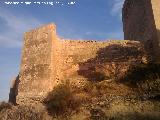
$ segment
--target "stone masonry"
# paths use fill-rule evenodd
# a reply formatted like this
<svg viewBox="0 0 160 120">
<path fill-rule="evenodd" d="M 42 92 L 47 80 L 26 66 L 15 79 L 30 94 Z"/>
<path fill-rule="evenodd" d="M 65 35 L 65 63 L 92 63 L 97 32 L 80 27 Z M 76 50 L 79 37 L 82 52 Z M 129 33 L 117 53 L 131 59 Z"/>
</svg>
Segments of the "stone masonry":
<svg viewBox="0 0 160 120">
<path fill-rule="evenodd" d="M 124 35 L 126 40 L 114 40 L 104 41 L 82 40 L 68 40 L 60 39 L 56 34 L 56 26 L 53 24 L 49 24 L 25 33 L 24 40 L 24 45 L 22 53 L 22 59 L 19 76 L 19 81 L 17 101 L 18 104 L 24 103 L 40 102 L 46 96 L 49 91 L 53 90 L 54 86 L 60 83 L 61 81 L 66 80 L 70 81 L 73 86 L 80 87 L 84 85 L 88 81 L 96 81 L 116 79 L 120 79 L 125 75 L 129 68 L 135 65 L 143 63 L 153 62 L 157 62 L 159 59 L 159 42 L 160 38 L 158 30 L 160 26 L 158 17 L 160 13 L 160 7 L 157 5 L 160 5 L 160 1 L 156 0 L 126 0 L 124 4 L 123 11 Z"/>
<path fill-rule="evenodd" d="M 149 61 L 158 62 L 160 61 L 160 48 L 159 50 L 160 42 L 160 22 L 159 18 L 160 14 L 160 1 L 158 0 L 126 0 L 124 4 L 123 11 L 123 19 L 124 39 L 132 40 L 136 40 L 141 42 L 145 47 L 145 49 L 148 55 L 148 59 Z"/>
</svg>

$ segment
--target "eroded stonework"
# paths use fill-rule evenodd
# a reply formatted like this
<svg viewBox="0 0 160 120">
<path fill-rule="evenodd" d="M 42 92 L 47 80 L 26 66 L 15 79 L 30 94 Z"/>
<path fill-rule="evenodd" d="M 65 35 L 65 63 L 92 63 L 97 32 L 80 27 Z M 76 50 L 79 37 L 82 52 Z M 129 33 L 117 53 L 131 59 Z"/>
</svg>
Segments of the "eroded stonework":
<svg viewBox="0 0 160 120">
<path fill-rule="evenodd" d="M 39 28 L 26 33 L 25 34 L 25 39 L 21 66 L 19 78 L 20 80 L 18 91 L 17 102 L 19 103 L 35 101 L 39 102 L 43 98 L 47 95 L 47 93 L 53 89 L 59 83 L 64 80 L 69 80 L 73 86 L 80 87 L 84 85 L 88 81 L 102 81 L 100 80 L 119 78 L 123 77 L 124 75 L 131 66 L 144 62 L 145 56 L 145 51 L 142 44 L 138 41 L 120 40 L 121 41 L 114 40 L 110 41 L 106 41 L 100 42 L 102 41 L 74 40 L 67 40 L 59 39 L 56 34 L 56 28 L 54 24 L 48 24 L 50 25 L 43 26 Z"/>
<path fill-rule="evenodd" d="M 148 56 L 148 60 L 154 62 L 159 62 L 160 60 L 160 37 L 159 30 L 160 26 L 160 22 L 159 18 L 160 14 L 160 1 L 158 0 L 125 0 L 125 2 L 123 8 L 123 13 L 122 11 L 123 17 L 123 21 L 124 39 L 126 39 L 140 41 L 143 45 L 144 43 L 145 49 L 146 51 Z"/>
<path fill-rule="evenodd" d="M 159 2 L 155 0 L 126 0 L 124 4 L 123 12 L 124 34 L 126 40 L 114 40 L 106 41 L 80 40 L 66 40 L 58 38 L 56 34 L 56 26 L 53 24 L 46 25 L 31 31 L 25 33 L 24 42 L 24 46 L 22 54 L 22 59 L 19 77 L 19 81 L 20 81 L 18 89 L 17 104 L 26 103 L 39 102 L 57 85 L 62 81 L 66 80 L 70 81 L 73 86 L 79 87 L 83 86 L 86 82 L 91 81 L 95 81 L 121 79 L 127 72 L 132 66 L 137 65 L 143 63 L 145 64 L 149 62 L 158 61 L 159 49 L 158 42 L 159 44 L 158 30 L 159 24 L 158 19 L 159 11 L 157 11 L 155 2 Z"/>
<path fill-rule="evenodd" d="M 26 32 L 24 38 L 24 45 L 22 55 L 22 60 L 21 64 L 19 77 L 20 81 L 18 91 L 18 98 L 17 96 L 18 102 L 21 101 L 29 99 L 32 97 L 32 99 L 37 98 L 40 96 L 41 97 L 46 94 L 46 93 L 52 89 L 52 85 L 53 81 L 51 78 L 52 66 L 52 58 L 51 54 L 53 53 L 52 47 L 54 47 L 53 42 L 56 38 L 55 37 L 55 29 L 54 25 L 49 25 L 45 26 L 40 28 L 41 29 L 36 29 L 29 32 Z"/>
</svg>

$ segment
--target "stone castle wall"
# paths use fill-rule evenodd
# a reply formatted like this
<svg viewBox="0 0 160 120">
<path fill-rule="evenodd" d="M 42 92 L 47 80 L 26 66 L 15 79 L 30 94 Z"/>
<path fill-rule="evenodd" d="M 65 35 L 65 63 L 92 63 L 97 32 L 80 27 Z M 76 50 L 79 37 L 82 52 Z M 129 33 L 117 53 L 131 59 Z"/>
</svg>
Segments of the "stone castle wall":
<svg viewBox="0 0 160 120">
<path fill-rule="evenodd" d="M 19 81 L 20 81 L 18 89 L 17 103 L 29 102 L 29 103 L 42 101 L 49 91 L 53 90 L 53 88 L 63 80 L 67 80 L 77 87 L 80 87 L 88 81 L 99 81 L 104 80 L 119 79 L 123 77 L 132 66 L 143 63 L 153 62 L 157 62 L 159 59 L 159 27 L 159 14 L 158 7 L 159 0 L 126 0 L 124 4 L 123 11 L 124 35 L 126 40 L 99 41 L 85 40 L 66 40 L 58 38 L 56 34 L 56 27 L 54 24 L 50 24 L 31 31 L 25 33 L 24 42 L 24 46 L 22 54 L 22 59 L 19 77 Z"/>
<path fill-rule="evenodd" d="M 126 0 L 124 4 L 123 11 L 123 23 L 124 35 L 124 39 L 135 40 L 139 41 L 143 44 L 145 45 L 145 49 L 147 52 L 148 56 L 148 60 L 153 62 L 159 62 L 160 51 L 159 47 L 160 37 L 158 38 L 157 34 L 158 30 L 160 24 L 159 19 L 160 12 L 158 8 L 160 8 L 159 3 L 160 5 L 160 1 L 158 0 Z"/>
<path fill-rule="evenodd" d="M 96 41 L 83 41 L 65 40 L 63 43 L 63 52 L 62 56 L 63 60 L 63 67 L 62 71 L 64 78 L 62 79 L 68 79 L 81 84 L 87 80 L 91 81 L 95 80 L 100 81 L 104 79 L 113 79 L 114 76 L 117 75 L 117 77 L 124 76 L 122 75 L 126 72 L 130 65 L 135 63 L 136 62 L 140 63 L 142 60 L 143 55 L 145 54 L 143 50 L 143 46 L 138 42 L 123 40 L 118 41 L 116 40 L 100 42 Z M 116 69 L 121 68 L 119 71 Z"/>
<path fill-rule="evenodd" d="M 66 40 L 62 40 L 57 37 L 56 32 L 56 27 L 52 24 L 44 26 L 26 33 L 25 32 L 24 45 L 20 73 L 19 77 L 20 81 L 18 90 L 17 103 L 23 103 L 23 101 L 29 101 L 27 102 L 35 101 L 39 102 L 46 96 L 48 92 L 52 90 L 57 84 L 64 80 L 68 80 L 74 85 L 80 87 L 88 81 L 99 81 L 107 79 L 114 79 L 114 77 L 121 77 L 128 70 L 130 66 L 134 64 L 141 63 L 143 59 L 145 53 L 143 47 L 143 46 L 140 42 L 134 41 L 123 40 L 119 41 L 116 40 L 112 41 L 104 41 L 102 42 L 98 41 Z"/>
<path fill-rule="evenodd" d="M 158 42 L 157 43 L 158 47 L 160 47 L 160 1 L 158 0 L 151 0 L 152 7 L 154 18 L 156 29 L 156 33 L 158 38 Z M 160 53 L 158 52 L 157 51 L 160 51 L 160 49 L 158 49 L 156 52 L 157 54 L 158 57 L 159 55 L 158 60 L 160 60 Z"/>
</svg>

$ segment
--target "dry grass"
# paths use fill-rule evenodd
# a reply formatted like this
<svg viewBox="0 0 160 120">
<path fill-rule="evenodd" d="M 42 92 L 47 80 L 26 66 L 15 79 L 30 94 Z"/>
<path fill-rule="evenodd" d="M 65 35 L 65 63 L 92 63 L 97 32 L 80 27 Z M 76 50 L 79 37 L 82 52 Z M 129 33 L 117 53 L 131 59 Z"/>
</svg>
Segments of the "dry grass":
<svg viewBox="0 0 160 120">
<path fill-rule="evenodd" d="M 81 89 L 81 91 L 88 93 L 92 98 L 95 97 L 97 97 L 107 95 L 112 95 L 110 94 L 114 95 L 121 96 L 131 95 L 135 94 L 132 88 L 129 87 L 123 84 L 118 83 L 112 80 L 113 81 L 109 81 L 106 80 L 99 82 L 89 82 L 84 85 Z"/>
<path fill-rule="evenodd" d="M 12 105 L 10 103 L 2 102 L 0 104 L 0 113 L 2 110 L 11 109 Z"/>
<path fill-rule="evenodd" d="M 82 93 L 75 90 L 70 86 L 70 83 L 65 81 L 66 82 L 63 82 L 59 85 L 52 91 L 50 92 L 44 101 L 44 105 L 46 106 L 48 111 L 52 116 L 57 117 L 62 117 L 69 118 L 72 113 L 78 111 L 79 107 L 88 100 L 88 98 L 87 94 Z"/>
<path fill-rule="evenodd" d="M 109 118 L 113 118 L 113 120 L 159 120 L 160 116 L 160 102 L 156 101 L 127 101 L 129 102 L 125 101 L 115 100 L 117 101 L 113 101 L 110 105 L 110 108 L 106 110 L 105 109 L 106 114 L 108 117 Z"/>
<path fill-rule="evenodd" d="M 117 100 L 113 100 L 110 104 L 109 102 L 109 107 L 101 107 L 99 106 L 91 107 L 88 109 L 83 108 L 81 111 L 73 115 L 72 116 L 70 120 L 159 120 L 160 116 L 160 103 L 157 101 L 140 101 L 136 100 L 126 101 L 115 99 Z"/>
<path fill-rule="evenodd" d="M 127 86 L 126 89 L 123 84 L 118 84 L 115 82 L 101 81 L 103 82 L 93 83 L 89 83 L 84 86 L 80 89 L 76 89 L 71 86 L 69 82 L 64 82 L 58 86 L 51 92 L 48 95 L 44 102 L 44 106 L 45 104 L 47 108 L 47 111 L 44 110 L 44 111 L 37 109 L 37 106 L 11 106 L 11 108 L 9 103 L 2 103 L 4 104 L 0 106 L 0 120 L 61 120 L 65 119 L 70 120 L 159 120 L 160 116 L 160 103 L 158 100 L 150 101 L 148 100 L 142 101 L 138 99 L 122 99 L 117 98 L 113 99 L 109 96 L 109 94 L 113 94 L 116 96 L 121 95 L 125 98 L 127 94 L 131 94 L 126 90 L 129 90 Z M 104 105 L 102 106 L 98 103 L 103 103 Z M 93 101 L 91 100 L 96 99 L 98 100 Z M 51 116 L 48 115 L 49 112 Z"/>
<path fill-rule="evenodd" d="M 3 110 L 0 111 L 0 120 L 51 120 L 51 118 L 47 113 L 47 112 L 43 110 L 38 109 L 37 110 L 38 106 L 32 107 L 34 106 L 23 106 L 25 105 L 17 106 L 10 106 L 10 104 L 6 103 L 4 104 L 3 102 Z"/>
</svg>

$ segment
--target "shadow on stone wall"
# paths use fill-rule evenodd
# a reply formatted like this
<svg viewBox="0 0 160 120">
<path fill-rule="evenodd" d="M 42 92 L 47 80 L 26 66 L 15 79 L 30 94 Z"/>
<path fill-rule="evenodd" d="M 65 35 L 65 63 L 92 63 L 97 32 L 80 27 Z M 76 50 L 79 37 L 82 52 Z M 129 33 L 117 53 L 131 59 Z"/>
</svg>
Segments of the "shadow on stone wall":
<svg viewBox="0 0 160 120">
<path fill-rule="evenodd" d="M 113 44 L 108 46 L 104 48 L 99 49 L 95 58 L 90 59 L 85 62 L 83 62 L 79 63 L 79 67 L 78 74 L 84 77 L 89 81 L 96 82 L 98 82 L 106 80 L 113 80 L 117 82 L 118 83 L 123 84 L 133 89 L 139 95 L 147 95 L 147 97 L 154 96 L 152 97 L 159 96 L 160 94 L 160 64 L 152 63 L 145 63 L 142 58 L 146 55 L 143 51 L 137 44 L 132 43 L 125 46 L 124 46 L 120 44 Z"/>
<path fill-rule="evenodd" d="M 134 43 L 127 43 L 127 45 L 119 44 L 113 44 L 108 46 L 104 48 L 100 48 L 97 52 L 97 56 L 94 58 L 90 59 L 85 62 L 83 62 L 79 63 L 79 67 L 78 74 L 86 78 L 90 81 L 100 81 L 108 79 L 116 79 L 123 76 L 129 67 L 131 62 L 132 63 L 140 62 L 141 59 L 144 54 L 142 50 L 137 44 L 137 43 L 132 42 Z"/>
<path fill-rule="evenodd" d="M 153 63 L 150 63 L 146 64 L 139 64 L 135 66 L 130 67 L 124 76 L 118 81 L 116 82 L 123 84 L 124 84 L 136 90 L 137 94 L 143 98 L 158 100 L 160 100 L 160 64 Z"/>
<path fill-rule="evenodd" d="M 159 39 L 158 43 L 159 41 L 158 46 L 159 47 L 158 50 L 156 51 L 158 54 L 158 58 L 160 62 L 160 30 L 158 28 L 157 32 L 158 36 L 158 41 Z"/>
<path fill-rule="evenodd" d="M 19 80 L 19 75 L 14 79 L 12 80 L 12 84 L 10 88 L 9 99 L 9 103 L 11 103 L 15 105 L 16 105 L 16 97 L 18 94 L 18 86 L 20 81 Z"/>
<path fill-rule="evenodd" d="M 130 69 L 128 69 L 125 75 L 125 77 L 124 75 L 121 79 L 121 82 L 126 82 L 127 85 L 132 85 L 137 86 L 137 84 L 143 82 L 148 81 L 155 80 L 160 78 L 160 64 L 152 63 L 144 64 L 143 63 L 130 67 Z"/>
<path fill-rule="evenodd" d="M 159 48 L 154 49 L 156 48 L 149 47 L 148 50 L 149 48 L 151 52 L 157 52 L 155 53 L 149 54 L 153 56 L 150 57 L 154 57 L 155 54 L 155 56 L 156 62 L 149 62 L 146 64 L 143 63 L 135 65 L 136 66 L 132 66 L 127 70 L 126 75 L 119 79 L 121 80 L 117 81 L 126 85 L 134 88 L 138 88 L 138 92 L 141 94 L 145 94 L 149 97 L 154 97 L 156 99 L 160 100 L 160 63 L 157 62 L 157 59 L 160 60 L 159 58 L 160 58 Z M 160 30 L 157 30 L 158 38 L 160 38 Z M 152 44 L 151 45 L 152 47 Z M 153 49 L 155 50 L 152 50 Z"/>
</svg>

